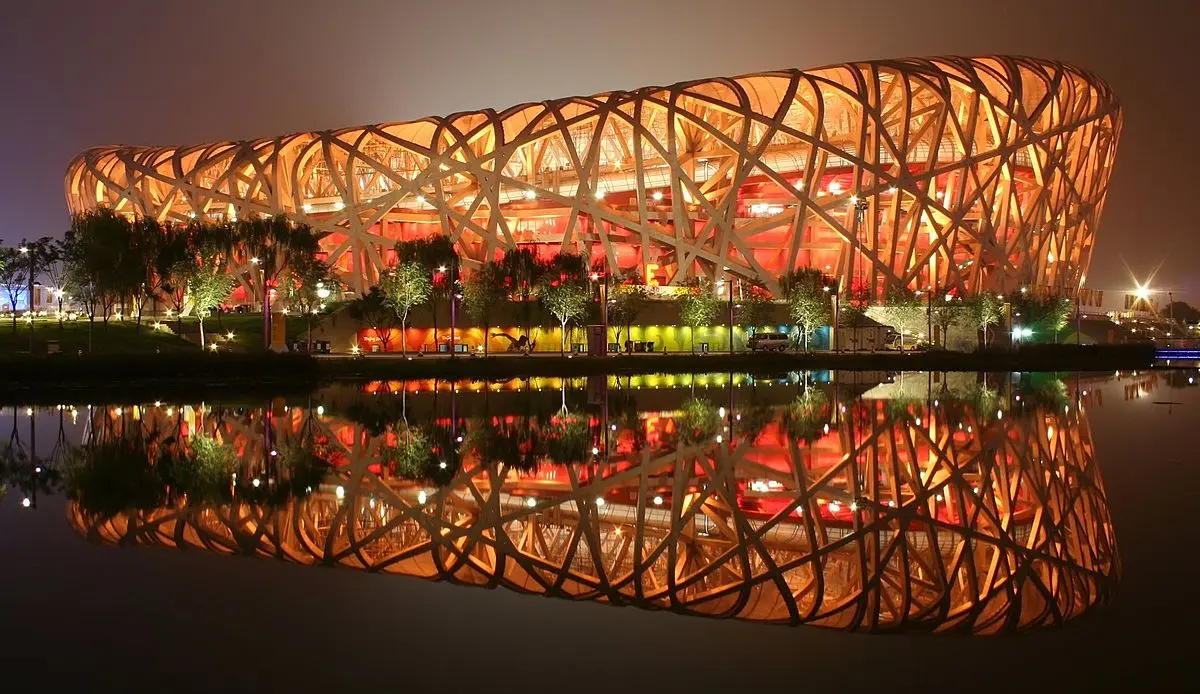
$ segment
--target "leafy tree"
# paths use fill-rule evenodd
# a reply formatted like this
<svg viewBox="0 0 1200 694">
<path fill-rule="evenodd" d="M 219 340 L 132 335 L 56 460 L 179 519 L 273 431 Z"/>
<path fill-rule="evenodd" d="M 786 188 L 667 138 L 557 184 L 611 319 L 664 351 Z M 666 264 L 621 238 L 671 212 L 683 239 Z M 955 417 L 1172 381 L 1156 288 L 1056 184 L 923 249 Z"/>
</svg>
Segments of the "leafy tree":
<svg viewBox="0 0 1200 694">
<path fill-rule="evenodd" d="M 507 251 L 499 262 L 499 266 L 502 272 L 504 285 L 510 295 L 522 303 L 526 336 L 531 332 L 533 301 L 539 279 L 545 270 L 545 265 L 532 250 L 525 248 L 515 248 Z"/>
<path fill-rule="evenodd" d="M 409 313 L 413 307 L 423 304 L 430 299 L 432 291 L 431 279 L 425 268 L 419 263 L 410 261 L 401 264 L 384 272 L 381 276 L 379 287 L 387 303 L 399 318 L 401 326 L 401 341 L 402 353 L 406 353 L 407 338 L 406 330 Z"/>
<path fill-rule="evenodd" d="M 623 328 L 627 333 L 631 331 L 632 324 L 640 313 L 644 310 L 649 300 L 649 294 L 640 273 L 632 272 L 618 279 L 619 283 L 613 286 L 608 293 L 608 305 L 607 312 L 609 324 L 616 330 L 616 341 L 619 345 Z"/>
<path fill-rule="evenodd" d="M 28 265 L 17 248 L 3 247 L 0 251 L 0 286 L 2 286 L 11 308 L 12 331 L 15 335 L 17 328 L 17 301 L 28 285 Z"/>
<path fill-rule="evenodd" d="M 1020 294 L 1012 302 L 1014 326 L 1018 324 L 1031 330 L 1035 336 L 1046 336 L 1053 335 L 1056 342 L 1058 334 L 1069 322 L 1073 308 L 1071 300 L 1065 297 L 1038 297 L 1031 294 Z"/>
<path fill-rule="evenodd" d="M 828 324 L 831 318 L 831 299 L 827 288 L 833 285 L 820 271 L 813 268 L 805 268 L 788 273 L 782 278 L 781 285 L 787 301 L 789 314 L 801 333 L 805 350 L 808 351 L 810 337 L 820 326 Z"/>
<path fill-rule="evenodd" d="M 395 249 L 399 263 L 414 262 L 420 263 L 431 277 L 431 295 L 430 306 L 434 335 L 438 334 L 437 306 L 439 301 L 449 299 L 457 290 L 459 259 L 458 253 L 449 237 L 441 234 L 437 234 L 425 238 L 396 243 Z"/>
<path fill-rule="evenodd" d="M 63 323 L 63 316 L 64 294 L 66 290 L 67 278 L 67 268 L 64 257 L 62 242 L 54 241 L 47 263 L 44 268 L 44 275 L 53 289 L 57 300 L 57 310 L 60 330 Z"/>
<path fill-rule="evenodd" d="M 309 262 L 320 255 L 320 240 L 323 235 L 304 223 L 295 223 L 284 215 L 275 215 L 267 218 L 257 217 L 246 218 L 236 222 L 230 230 L 228 241 L 231 247 L 237 247 L 244 261 L 256 266 L 258 271 L 250 273 L 249 284 L 264 296 L 264 304 L 268 303 L 268 289 L 277 287 L 291 269 L 302 263 Z M 270 307 L 265 305 L 264 311 Z"/>
<path fill-rule="evenodd" d="M 186 288 L 187 300 L 198 318 L 200 347 L 205 348 L 204 320 L 208 312 L 229 297 L 237 282 L 227 271 L 229 255 L 229 227 L 199 225 L 192 229 L 192 256 L 177 264 L 172 274 L 180 278 Z"/>
<path fill-rule="evenodd" d="M 905 287 L 891 287 L 885 296 L 884 305 L 892 314 L 896 323 L 896 327 L 902 330 L 907 330 L 911 324 L 920 320 L 925 307 L 919 294 Z"/>
<path fill-rule="evenodd" d="M 1000 323 L 1003 308 L 1001 300 L 995 294 L 988 292 L 982 292 L 977 294 L 967 302 L 968 312 L 971 321 L 982 333 L 980 347 L 986 347 L 988 340 L 988 328 Z"/>
<path fill-rule="evenodd" d="M 163 227 L 162 233 L 154 247 L 147 292 L 154 303 L 153 313 L 157 315 L 159 297 L 165 295 L 169 297 L 177 314 L 183 314 L 186 291 L 186 279 L 178 276 L 178 270 L 187 267 L 187 262 L 193 255 L 191 236 L 188 227 L 171 224 Z"/>
<path fill-rule="evenodd" d="M 395 327 L 398 316 L 386 297 L 377 285 L 369 289 L 368 293 L 358 298 L 347 307 L 348 314 L 362 325 L 370 326 L 372 330 L 385 348 L 390 338 L 390 334 Z"/>
<path fill-rule="evenodd" d="M 470 318 L 483 327 L 483 344 L 485 357 L 488 353 L 488 337 L 495 308 L 506 298 L 503 269 L 496 262 L 487 262 L 479 269 L 469 275 L 463 285 L 463 304 Z"/>
<path fill-rule="evenodd" d="M 296 258 L 288 271 L 284 284 L 284 297 L 290 307 L 297 311 L 306 320 L 308 351 L 312 351 L 312 329 L 315 318 L 325 310 L 328 304 L 329 297 L 339 295 L 343 286 L 336 272 L 318 256 Z"/>
<path fill-rule="evenodd" d="M 711 325 L 719 310 L 719 302 L 713 291 L 711 283 L 706 279 L 701 278 L 690 281 L 684 288 L 683 292 L 678 295 L 677 300 L 681 323 L 689 327 L 689 336 L 690 350 L 694 352 L 694 331 L 696 327 Z"/>
<path fill-rule="evenodd" d="M 769 319 L 773 302 L 770 292 L 760 283 L 755 282 L 743 285 L 740 299 L 735 306 L 735 323 L 746 328 L 748 334 L 752 336 L 756 328 L 765 324 Z"/>
<path fill-rule="evenodd" d="M 130 221 L 107 208 L 98 208 L 74 216 L 62 243 L 62 255 L 66 268 L 66 284 L 71 294 L 77 298 L 89 317 L 89 347 L 90 351 L 92 327 L 98 314 L 107 327 L 111 309 L 135 282 L 130 282 L 127 276 L 133 264 L 129 259 L 131 254 L 128 248 L 133 241 Z"/>
<path fill-rule="evenodd" d="M 560 253 L 547 265 L 539 280 L 538 294 L 542 304 L 560 321 L 560 351 L 565 352 L 567 324 L 585 314 L 591 298 L 591 293 L 588 285 L 586 260 L 582 256 Z"/>
<path fill-rule="evenodd" d="M 950 326 L 955 324 L 967 314 L 969 308 L 961 299 L 949 294 L 932 297 L 929 307 L 932 323 L 940 328 L 943 349 L 947 346 L 947 332 Z"/>
</svg>

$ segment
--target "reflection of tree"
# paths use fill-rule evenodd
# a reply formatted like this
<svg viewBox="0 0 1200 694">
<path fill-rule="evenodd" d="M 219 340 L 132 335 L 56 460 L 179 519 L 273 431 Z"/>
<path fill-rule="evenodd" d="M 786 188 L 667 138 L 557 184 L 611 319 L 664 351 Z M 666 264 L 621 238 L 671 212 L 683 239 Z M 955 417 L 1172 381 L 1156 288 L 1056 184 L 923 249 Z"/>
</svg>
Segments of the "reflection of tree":
<svg viewBox="0 0 1200 694">
<path fill-rule="evenodd" d="M 473 420 L 468 440 L 469 447 L 478 454 L 482 463 L 502 463 L 526 471 L 536 470 L 544 446 L 544 442 L 538 429 L 527 419 L 515 418 L 511 421 L 501 422 L 489 417 Z"/>
<path fill-rule="evenodd" d="M 582 463 L 590 452 L 589 447 L 591 441 L 590 430 L 586 419 L 576 414 L 564 412 L 557 417 L 548 428 L 546 439 L 546 451 L 550 461 L 557 464 Z"/>
<path fill-rule="evenodd" d="M 640 451 L 646 444 L 646 432 L 642 424 L 636 399 L 631 391 L 622 389 L 617 391 L 610 391 L 610 397 L 608 402 L 610 425 L 614 425 L 619 429 L 629 432 L 632 438 L 631 447 L 633 451 Z"/>
<path fill-rule="evenodd" d="M 67 454 L 64 461 L 66 487 L 70 496 L 85 512 L 101 516 L 112 516 L 124 511 L 153 509 L 163 504 L 166 498 L 166 490 L 162 479 L 152 463 L 153 450 L 151 443 L 141 436 L 121 436 L 74 449 Z"/>
<path fill-rule="evenodd" d="M 693 397 L 683 402 L 680 409 L 680 415 L 676 422 L 678 435 L 681 442 L 687 444 L 693 444 L 712 439 L 721 423 L 716 406 L 706 399 Z"/>
<path fill-rule="evenodd" d="M 397 433 L 397 444 L 381 447 L 381 461 L 391 468 L 396 475 L 407 479 L 423 479 L 428 468 L 433 454 L 432 442 L 424 430 L 416 426 L 404 426 L 402 431 Z"/>
<path fill-rule="evenodd" d="M 774 420 L 775 411 L 756 394 L 752 394 L 748 402 L 739 408 L 738 413 L 741 417 L 735 421 L 734 432 L 746 442 L 751 443 L 758 439 L 764 429 Z"/>
<path fill-rule="evenodd" d="M 789 438 L 794 442 L 801 441 L 810 444 L 820 438 L 824 433 L 824 427 L 829 423 L 831 411 L 827 398 L 819 388 L 809 386 L 788 405 L 784 415 L 784 428 Z"/>
<path fill-rule="evenodd" d="M 39 494 L 48 495 L 56 491 L 61 484 L 61 477 L 57 469 L 45 467 L 40 459 L 32 459 L 17 443 L 0 444 L 0 500 L 5 496 L 7 485 L 11 485 L 25 494 L 34 497 Z"/>
<path fill-rule="evenodd" d="M 365 431 L 373 436 L 378 436 L 384 433 L 394 422 L 404 419 L 406 403 L 403 398 L 387 396 L 383 397 L 356 398 L 346 405 L 342 414 L 347 419 L 362 425 Z"/>
<path fill-rule="evenodd" d="M 232 449 L 206 434 L 197 434 L 190 439 L 188 451 L 166 447 L 159 456 L 156 467 L 162 482 L 168 486 L 172 497 L 186 497 L 190 503 L 201 502 L 217 502 L 229 500 L 232 490 L 232 477 L 238 466 L 238 458 Z"/>
</svg>

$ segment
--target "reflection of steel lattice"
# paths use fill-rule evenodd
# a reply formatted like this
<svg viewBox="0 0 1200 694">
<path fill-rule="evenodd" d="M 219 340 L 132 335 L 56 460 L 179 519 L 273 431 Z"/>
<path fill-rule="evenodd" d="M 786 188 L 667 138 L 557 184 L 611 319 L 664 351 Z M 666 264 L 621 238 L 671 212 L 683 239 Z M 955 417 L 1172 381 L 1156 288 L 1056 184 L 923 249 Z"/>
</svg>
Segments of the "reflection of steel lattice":
<svg viewBox="0 0 1200 694">
<path fill-rule="evenodd" d="M 789 438 L 781 416 L 747 439 L 680 447 L 651 445 L 617 456 L 603 465 L 546 466 L 531 474 L 467 458 L 453 482 L 440 490 L 376 473 L 378 444 L 358 426 L 326 417 L 309 417 L 294 408 L 274 423 L 280 442 L 302 429 L 345 445 L 337 476 L 308 498 L 274 510 L 251 504 L 178 506 L 105 518 L 90 517 L 72 502 L 67 512 L 74 528 L 94 540 L 119 544 L 154 544 L 256 554 L 309 564 L 326 564 L 578 599 L 769 622 L 804 623 L 850 630 L 933 629 L 981 633 L 1058 624 L 1107 599 L 1119 571 L 1114 538 L 1087 425 L 1082 415 L 1031 407 L 1000 420 L 948 407 L 887 408 L 883 400 L 852 403 L 827 433 L 809 446 Z M 200 425 L 223 432 L 251 459 L 261 454 L 261 444 L 244 445 L 252 426 L 226 424 Z M 675 422 L 654 414 L 638 425 L 670 432 Z"/>
<path fill-rule="evenodd" d="M 108 146 L 85 151 L 71 162 L 66 178 L 67 203 L 74 212 L 102 205 L 167 221 L 287 213 L 326 231 L 329 257 L 359 291 L 375 281 L 396 240 L 449 234 L 470 267 L 516 245 L 585 250 L 614 268 L 639 268 L 651 278 L 676 284 L 693 276 L 723 277 L 722 269 L 775 286 L 785 270 L 804 266 L 826 269 L 846 286 L 858 279 L 879 294 L 888 286 L 1008 289 L 1020 283 L 1077 288 L 1089 263 L 1121 125 L 1120 107 L 1107 85 L 1086 72 L 1054 62 L 1021 58 L 992 57 L 861 62 L 808 71 L 785 71 L 556 100 L 416 121 L 180 148 Z"/>
</svg>

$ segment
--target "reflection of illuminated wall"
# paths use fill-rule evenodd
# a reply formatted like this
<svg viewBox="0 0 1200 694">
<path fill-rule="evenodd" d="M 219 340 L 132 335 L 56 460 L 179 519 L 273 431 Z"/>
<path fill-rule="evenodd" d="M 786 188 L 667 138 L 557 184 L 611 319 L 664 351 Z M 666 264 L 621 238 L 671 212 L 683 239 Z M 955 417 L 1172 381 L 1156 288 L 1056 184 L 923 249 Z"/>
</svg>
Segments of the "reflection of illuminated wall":
<svg viewBox="0 0 1200 694">
<path fill-rule="evenodd" d="M 510 247 L 587 251 L 613 270 L 638 269 L 652 285 L 731 274 L 760 280 L 775 290 L 781 274 L 799 266 L 826 269 L 844 285 L 865 284 L 880 295 L 887 286 L 1004 290 L 1023 284 L 1078 288 L 1089 263 L 1121 127 L 1120 106 L 1108 86 L 1085 70 L 1031 58 L 985 57 L 887 60 L 705 80 L 395 123 L 176 148 L 115 146 L 89 149 L 70 162 L 64 187 L 72 212 L 101 207 L 185 224 L 192 217 L 223 220 L 286 212 L 327 233 L 322 243 L 332 263 L 358 291 L 376 282 L 380 270 L 393 262 L 395 241 L 445 234 L 452 238 L 470 269 Z"/>
<path fill-rule="evenodd" d="M 72 503 L 68 512 L 75 529 L 96 541 L 195 547 L 226 553 L 248 552 L 309 564 L 326 564 L 578 599 L 760 621 L 812 624 L 849 630 L 930 629 L 983 633 L 1061 623 L 1106 600 L 1119 572 L 1114 537 L 1086 420 L 1078 410 L 1017 405 L 998 420 L 951 401 L 936 407 L 856 400 L 819 409 L 829 417 L 811 445 L 794 439 L 787 409 L 773 409 L 757 433 L 739 433 L 749 409 L 727 413 L 734 429 L 692 445 L 681 440 L 677 413 L 645 412 L 604 439 L 612 451 L 605 464 L 545 465 L 530 474 L 483 462 L 469 452 L 452 484 L 439 488 L 396 478 L 374 463 L 380 440 L 351 423 L 293 408 L 274 418 L 279 438 L 306 428 L 342 446 L 338 472 L 311 497 L 274 510 L 246 504 L 155 509 L 106 519 L 90 517 Z M 221 431 L 250 438 L 248 450 L 257 450 L 253 422 L 244 418 Z M 516 419 L 516 428 L 531 429 L 548 424 Z"/>
</svg>

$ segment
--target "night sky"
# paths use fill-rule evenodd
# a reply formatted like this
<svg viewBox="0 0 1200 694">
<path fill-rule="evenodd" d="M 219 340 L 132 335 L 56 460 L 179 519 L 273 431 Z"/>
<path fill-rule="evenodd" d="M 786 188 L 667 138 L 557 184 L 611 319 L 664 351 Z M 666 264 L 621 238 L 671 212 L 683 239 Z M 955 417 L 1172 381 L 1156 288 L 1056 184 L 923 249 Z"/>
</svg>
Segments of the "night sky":
<svg viewBox="0 0 1200 694">
<path fill-rule="evenodd" d="M 1200 55 L 1195 39 L 1196 0 L 1007 0 L 1003 2 L 936 0 L 821 2 L 794 0 L 524 1 L 460 0 L 450 3 L 385 0 L 208 0 L 204 2 L 42 0 L 4 3 L 0 24 L 0 129 L 7 141 L 0 156 L 0 238 L 11 243 L 25 236 L 60 235 L 68 222 L 62 181 L 68 159 L 86 147 L 108 143 L 174 145 L 413 118 L 564 96 L 791 67 L 806 68 L 853 60 L 938 55 L 1023 54 L 1071 61 L 1107 79 L 1126 107 L 1126 123 L 1088 286 L 1111 290 L 1131 287 L 1125 263 L 1142 279 L 1161 263 L 1154 285 L 1200 301 L 1200 276 L 1192 268 L 1200 248 L 1200 235 L 1190 205 L 1200 147 L 1195 133 Z"/>
</svg>

